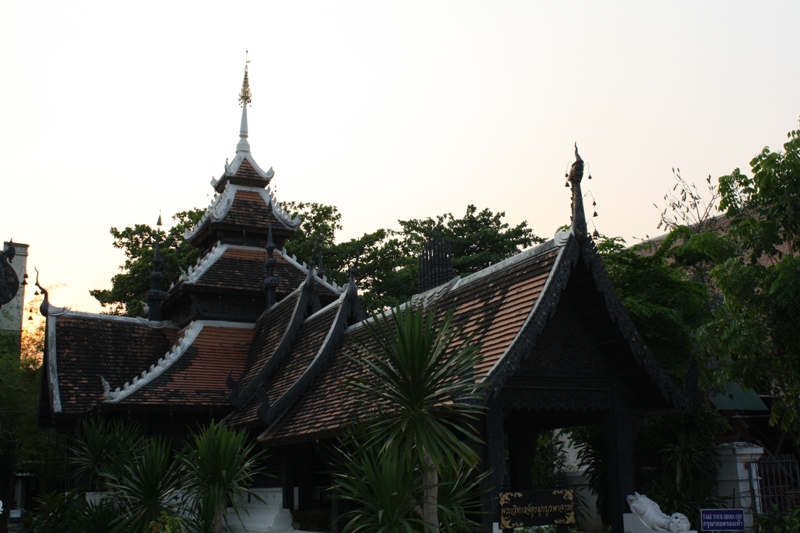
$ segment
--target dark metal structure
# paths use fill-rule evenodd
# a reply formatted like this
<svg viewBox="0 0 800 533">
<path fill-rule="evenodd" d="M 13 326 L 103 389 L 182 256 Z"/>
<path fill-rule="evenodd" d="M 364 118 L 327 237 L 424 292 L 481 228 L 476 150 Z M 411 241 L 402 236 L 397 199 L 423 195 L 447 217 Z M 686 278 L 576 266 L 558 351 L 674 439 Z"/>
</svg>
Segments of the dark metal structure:
<svg viewBox="0 0 800 533">
<path fill-rule="evenodd" d="M 16 295 L 19 289 L 20 281 L 16 273 L 10 263 L 13 259 L 16 252 L 15 248 L 13 244 L 0 254 L 0 307 L 11 301 Z"/>
<path fill-rule="evenodd" d="M 454 277 L 454 273 L 452 261 L 452 253 L 449 241 L 439 233 L 434 232 L 428 240 L 422 253 L 419 258 L 418 289 L 420 293 L 424 292 L 448 282 Z"/>
</svg>

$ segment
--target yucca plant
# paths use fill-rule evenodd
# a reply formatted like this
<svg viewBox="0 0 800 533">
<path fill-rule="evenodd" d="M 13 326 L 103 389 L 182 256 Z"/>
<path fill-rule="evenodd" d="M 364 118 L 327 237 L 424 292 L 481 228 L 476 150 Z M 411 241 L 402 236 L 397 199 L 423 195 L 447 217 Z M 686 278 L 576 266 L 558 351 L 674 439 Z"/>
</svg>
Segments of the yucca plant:
<svg viewBox="0 0 800 533">
<path fill-rule="evenodd" d="M 83 517 L 81 531 L 83 533 L 107 533 L 112 530 L 119 519 L 119 512 L 113 501 L 107 498 L 102 498 L 100 501 L 88 503 Z"/>
<path fill-rule="evenodd" d="M 86 480 L 85 486 L 90 490 L 104 490 L 105 474 L 113 474 L 118 465 L 130 463 L 142 443 L 138 426 L 114 420 L 110 421 L 103 419 L 91 419 L 82 421 L 80 433 L 76 436 L 70 450 L 72 455 L 71 463 L 75 468 L 75 473 L 79 476 L 84 476 Z"/>
<path fill-rule="evenodd" d="M 383 452 L 379 446 L 366 444 L 370 437 L 366 426 L 359 424 L 351 430 L 343 440 L 338 450 L 341 468 L 333 474 L 337 498 L 355 503 L 353 510 L 347 513 L 348 522 L 344 528 L 344 533 L 385 533 L 422 531 L 423 520 L 415 512 L 423 493 L 420 472 L 409 469 L 407 461 L 398 454 Z"/>
<path fill-rule="evenodd" d="M 255 443 L 249 443 L 246 431 L 239 431 L 231 429 L 221 423 L 214 423 L 192 434 L 186 447 L 179 457 L 186 474 L 184 488 L 198 522 L 199 530 L 203 532 L 221 532 L 223 522 L 227 523 L 227 506 L 230 501 L 238 517 L 240 510 L 237 503 L 242 496 L 249 493 L 258 498 L 249 488 L 255 477 L 264 471 L 258 464 L 265 455 L 264 450 L 254 451 Z"/>
<path fill-rule="evenodd" d="M 106 474 L 110 495 L 119 510 L 119 518 L 112 532 L 133 532 L 137 533 L 146 531 L 150 523 L 158 519 L 163 511 L 174 513 L 179 512 L 182 502 L 178 492 L 183 474 L 183 463 L 174 459 L 168 442 L 158 438 L 146 439 L 141 449 L 132 460 L 118 466 L 115 474 Z"/>
</svg>

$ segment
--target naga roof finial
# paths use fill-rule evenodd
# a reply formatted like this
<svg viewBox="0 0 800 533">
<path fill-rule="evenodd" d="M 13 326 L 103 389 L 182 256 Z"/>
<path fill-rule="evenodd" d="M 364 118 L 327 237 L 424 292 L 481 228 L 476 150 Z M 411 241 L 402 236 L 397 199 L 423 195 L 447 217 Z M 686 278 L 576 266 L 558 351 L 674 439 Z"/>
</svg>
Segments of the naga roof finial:
<svg viewBox="0 0 800 533">
<path fill-rule="evenodd" d="M 577 143 L 575 143 L 575 160 L 572 164 L 568 176 L 568 180 L 572 185 L 572 231 L 579 243 L 585 242 L 587 233 L 586 221 L 585 217 L 581 187 L 581 183 L 584 171 L 584 162 L 578 152 Z"/>
</svg>

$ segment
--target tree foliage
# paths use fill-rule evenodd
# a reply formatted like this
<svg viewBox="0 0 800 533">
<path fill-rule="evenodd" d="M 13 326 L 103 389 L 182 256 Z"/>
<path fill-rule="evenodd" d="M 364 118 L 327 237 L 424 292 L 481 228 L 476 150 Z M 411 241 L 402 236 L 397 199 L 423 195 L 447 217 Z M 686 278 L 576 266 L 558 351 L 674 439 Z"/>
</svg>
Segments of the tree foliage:
<svg viewBox="0 0 800 533">
<path fill-rule="evenodd" d="M 12 490 L 15 472 L 27 472 L 35 475 L 42 491 L 46 492 L 63 485 L 65 465 L 63 460 L 64 440 L 59 438 L 53 429 L 39 429 L 36 423 L 36 407 L 40 388 L 41 374 L 41 357 L 43 346 L 44 322 L 23 330 L 21 336 L 13 334 L 0 335 L 0 498 L 9 510 L 14 503 Z"/>
<path fill-rule="evenodd" d="M 703 329 L 706 345 L 723 363 L 720 370 L 725 377 L 774 396 L 775 400 L 771 407 L 771 422 L 800 440 L 800 330 L 797 326 L 800 318 L 800 259 L 796 254 L 800 245 L 800 130 L 788 132 L 788 140 L 781 151 L 772 152 L 767 146 L 751 161 L 752 177 L 737 169 L 720 179 L 721 206 L 730 221 L 729 242 L 736 247 L 736 253 L 716 265 L 712 272 L 715 283 L 724 296 L 724 303 L 716 311 L 714 321 Z"/>
<path fill-rule="evenodd" d="M 677 382 L 682 383 L 691 358 L 699 362 L 702 368 L 706 368 L 706 353 L 697 342 L 696 331 L 699 326 L 711 320 L 712 301 L 708 284 L 688 278 L 687 265 L 701 259 L 688 259 L 685 255 L 693 253 L 693 249 L 687 244 L 677 247 L 673 245 L 681 230 L 677 229 L 657 248 L 653 250 L 648 242 L 627 249 L 620 238 L 601 238 L 598 247 L 602 254 L 605 267 L 626 310 L 650 349 L 662 366 Z"/>
<path fill-rule="evenodd" d="M 493 212 L 487 208 L 480 210 L 474 205 L 468 205 L 462 218 L 446 213 L 432 218 L 399 220 L 400 230 L 381 229 L 335 246 L 325 252 L 325 261 L 330 263 L 333 271 L 332 276 L 338 283 L 345 283 L 348 274 L 347 265 L 358 264 L 358 281 L 365 309 L 374 312 L 389 309 L 406 301 L 417 291 L 419 268 L 418 260 L 428 239 L 437 233 L 447 239 L 451 247 L 454 275 L 468 275 L 514 255 L 533 244 L 543 242 L 542 238 L 536 236 L 525 221 L 513 226 L 504 220 L 506 212 Z"/>
<path fill-rule="evenodd" d="M 204 211 L 199 209 L 179 212 L 171 217 L 176 223 L 166 232 L 145 224 L 139 224 L 119 230 L 115 226 L 109 230 L 114 239 L 113 246 L 124 251 L 126 259 L 119 272 L 111 278 L 112 288 L 92 290 L 88 291 L 110 314 L 132 316 L 143 316 L 147 293 L 151 285 L 152 262 L 156 241 L 160 241 L 160 251 L 163 262 L 160 268 L 164 276 L 162 283 L 167 287 L 178 280 L 182 269 L 186 269 L 195 263 L 199 256 L 199 250 L 191 246 L 184 238 L 184 232 L 194 227 L 201 217 Z"/>
<path fill-rule="evenodd" d="M 289 201 L 282 204 L 283 208 L 292 216 L 299 216 L 302 221 L 301 225 L 286 245 L 288 252 L 297 256 L 300 260 L 317 263 L 321 252 L 335 246 L 336 232 L 342 230 L 341 220 L 342 216 L 337 207 L 328 204 Z"/>
</svg>

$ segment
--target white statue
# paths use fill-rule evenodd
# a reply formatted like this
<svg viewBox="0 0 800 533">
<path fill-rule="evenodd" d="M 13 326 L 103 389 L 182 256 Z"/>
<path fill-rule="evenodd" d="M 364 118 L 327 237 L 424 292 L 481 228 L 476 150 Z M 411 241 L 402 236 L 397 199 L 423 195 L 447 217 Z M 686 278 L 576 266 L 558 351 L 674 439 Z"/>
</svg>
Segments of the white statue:
<svg viewBox="0 0 800 533">
<path fill-rule="evenodd" d="M 647 497 L 638 493 L 627 496 L 627 501 L 631 510 L 646 526 L 655 531 L 674 533 L 684 532 L 689 531 L 690 523 L 687 517 L 680 513 L 675 513 L 670 516 L 663 513 L 660 509 L 659 505 Z"/>
</svg>

